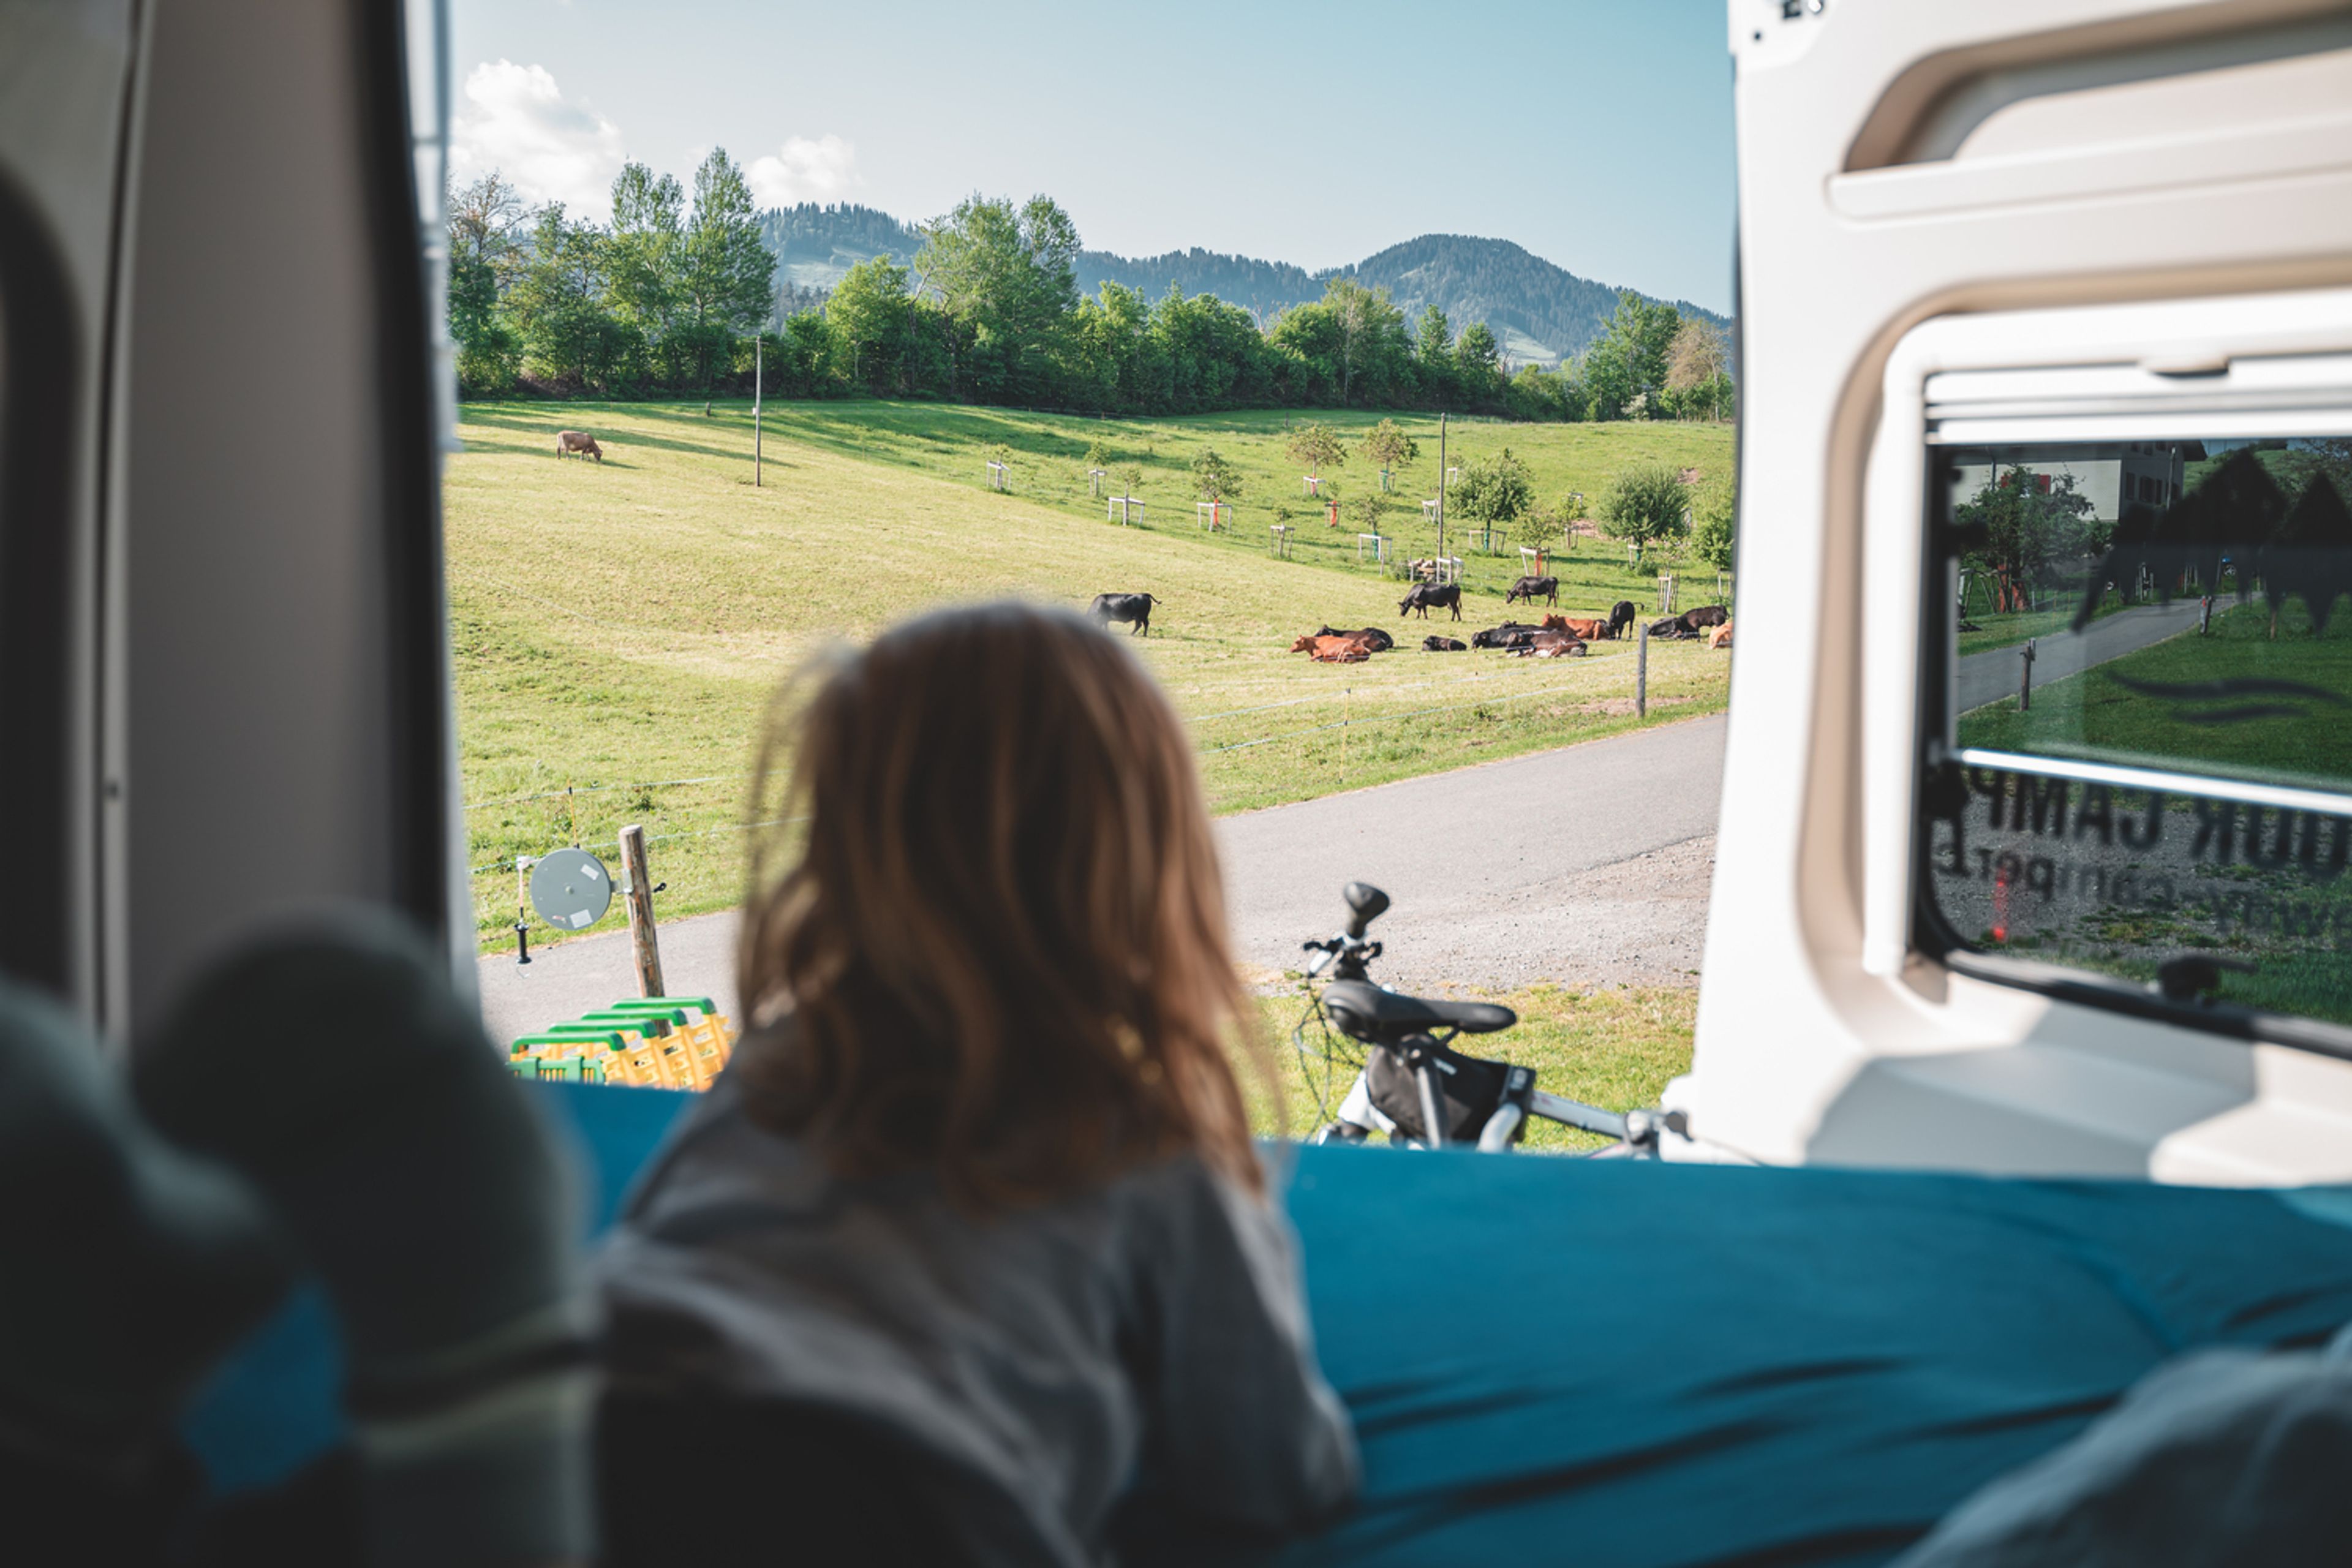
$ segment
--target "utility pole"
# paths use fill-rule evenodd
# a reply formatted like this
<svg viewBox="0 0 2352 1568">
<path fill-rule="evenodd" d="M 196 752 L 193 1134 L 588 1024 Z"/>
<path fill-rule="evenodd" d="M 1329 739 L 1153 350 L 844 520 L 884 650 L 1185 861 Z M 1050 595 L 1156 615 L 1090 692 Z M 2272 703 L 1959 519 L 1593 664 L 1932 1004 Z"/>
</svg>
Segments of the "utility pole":
<svg viewBox="0 0 2352 1568">
<path fill-rule="evenodd" d="M 755 489 L 762 486 L 761 464 L 761 405 L 763 373 L 763 334 L 755 334 L 755 391 L 754 412 L 755 439 Z"/>
<path fill-rule="evenodd" d="M 1440 431 L 1441 445 L 1440 460 L 1440 491 L 1437 509 L 1437 557 L 1442 561 L 1444 557 L 1444 503 L 1446 485 L 1446 415 L 1442 410 Z"/>
</svg>

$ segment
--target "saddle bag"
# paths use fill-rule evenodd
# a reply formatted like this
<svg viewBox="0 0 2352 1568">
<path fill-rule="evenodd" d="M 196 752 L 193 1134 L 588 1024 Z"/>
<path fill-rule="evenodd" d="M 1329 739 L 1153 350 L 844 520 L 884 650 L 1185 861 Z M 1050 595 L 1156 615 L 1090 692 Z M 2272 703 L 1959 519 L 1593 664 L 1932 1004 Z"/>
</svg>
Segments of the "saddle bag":
<svg viewBox="0 0 2352 1568">
<path fill-rule="evenodd" d="M 1472 1058 L 1441 1047 L 1434 1055 L 1444 1065 L 1436 1068 L 1448 1142 L 1474 1142 L 1501 1103 L 1508 1064 Z M 1364 1069 L 1367 1091 L 1375 1108 L 1395 1124 L 1400 1134 L 1418 1140 L 1426 1139 L 1417 1076 L 1397 1053 L 1384 1047 L 1374 1047 L 1367 1053 Z"/>
</svg>

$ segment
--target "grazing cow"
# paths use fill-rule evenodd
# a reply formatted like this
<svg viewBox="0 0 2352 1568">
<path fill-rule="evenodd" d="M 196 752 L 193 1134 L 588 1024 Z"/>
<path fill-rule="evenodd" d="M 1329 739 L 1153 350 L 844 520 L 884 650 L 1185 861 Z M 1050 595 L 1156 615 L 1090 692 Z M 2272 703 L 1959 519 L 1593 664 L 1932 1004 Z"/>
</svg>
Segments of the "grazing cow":
<svg viewBox="0 0 2352 1568">
<path fill-rule="evenodd" d="M 1303 636 L 1294 643 L 1291 652 L 1307 652 L 1312 660 L 1320 662 L 1347 663 L 1364 662 L 1370 658 L 1372 651 L 1370 646 L 1361 638 L 1351 636 Z"/>
<path fill-rule="evenodd" d="M 1720 626 L 1713 628 L 1708 632 L 1706 638 L 1707 645 L 1710 649 L 1728 648 L 1732 647 L 1733 636 L 1733 623 L 1727 620 Z"/>
<path fill-rule="evenodd" d="M 1461 591 L 1458 584 L 1441 585 L 1420 584 L 1414 585 L 1400 604 L 1400 618 L 1417 609 L 1424 620 L 1432 607 L 1450 607 L 1454 620 L 1462 619 L 1460 602 Z"/>
<path fill-rule="evenodd" d="M 588 433 L 564 429 L 557 434 L 555 452 L 559 458 L 571 455 L 592 457 L 601 465 L 602 452 L 598 443 Z"/>
<path fill-rule="evenodd" d="M 1087 613 L 1106 632 L 1112 622 L 1131 623 L 1130 635 L 1148 635 L 1150 617 L 1157 600 L 1150 594 L 1127 594 L 1106 593 L 1097 595 L 1092 602 Z"/>
<path fill-rule="evenodd" d="M 1325 625 L 1315 635 L 1318 637 L 1346 637 L 1360 638 L 1366 642 L 1373 652 L 1390 651 L 1395 645 L 1393 637 L 1383 629 L 1374 626 L 1368 626 L 1359 629 L 1339 629 Z"/>
<path fill-rule="evenodd" d="M 1505 595 L 1507 605 L 1523 598 L 1531 605 L 1538 596 L 1544 598 L 1548 605 L 1557 606 L 1558 579 L 1556 575 L 1522 575 L 1512 584 Z"/>
<path fill-rule="evenodd" d="M 1444 652 L 1449 651 L 1465 651 L 1465 646 L 1460 639 L 1436 635 L 1426 636 L 1422 646 L 1424 651 Z"/>
<path fill-rule="evenodd" d="M 1612 635 L 1611 623 L 1602 619 L 1570 619 L 1563 621 L 1564 629 L 1580 639 L 1587 641 L 1606 639 Z"/>
</svg>

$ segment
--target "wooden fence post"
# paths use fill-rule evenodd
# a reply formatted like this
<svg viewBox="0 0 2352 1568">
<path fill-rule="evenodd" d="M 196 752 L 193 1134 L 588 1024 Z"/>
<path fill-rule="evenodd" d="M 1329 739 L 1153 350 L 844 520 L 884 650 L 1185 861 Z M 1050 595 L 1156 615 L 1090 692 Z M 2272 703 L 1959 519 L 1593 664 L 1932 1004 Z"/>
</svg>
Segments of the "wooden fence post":
<svg viewBox="0 0 2352 1568">
<path fill-rule="evenodd" d="M 625 896 L 633 957 L 640 997 L 657 997 L 666 995 L 651 900 L 653 891 L 646 867 L 646 839 L 642 825 L 630 825 L 620 829 L 619 841 L 624 866 Z"/>
<path fill-rule="evenodd" d="M 1648 625 L 1644 623 L 1639 626 L 1637 644 L 1636 689 L 1635 698 L 1637 717 L 1646 717 L 1646 683 L 1647 663 L 1650 637 Z"/>
</svg>

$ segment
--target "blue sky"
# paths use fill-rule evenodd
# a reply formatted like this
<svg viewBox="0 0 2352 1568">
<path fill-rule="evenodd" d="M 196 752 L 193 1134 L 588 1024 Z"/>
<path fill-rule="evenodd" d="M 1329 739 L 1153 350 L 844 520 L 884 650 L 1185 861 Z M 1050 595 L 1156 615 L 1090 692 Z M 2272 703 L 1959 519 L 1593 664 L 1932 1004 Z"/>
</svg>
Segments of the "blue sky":
<svg viewBox="0 0 2352 1568">
<path fill-rule="evenodd" d="M 559 197 L 602 216 L 602 192 L 625 156 L 686 177 L 705 149 L 719 144 L 747 166 L 765 200 L 856 201 L 911 220 L 940 215 L 965 194 L 1051 195 L 1073 215 L 1087 245 L 1136 256 L 1194 245 L 1317 268 L 1351 262 L 1392 243 L 1434 230 L 1504 237 L 1587 278 L 1728 310 L 1733 217 L 1730 81 L 1723 0 L 1457 0 L 1452 5 L 1197 2 L 1179 8 L 1065 4 L 951 5 L 937 0 L 796 7 L 723 0 L 451 0 L 457 175 L 498 165 L 535 198 Z"/>
</svg>

